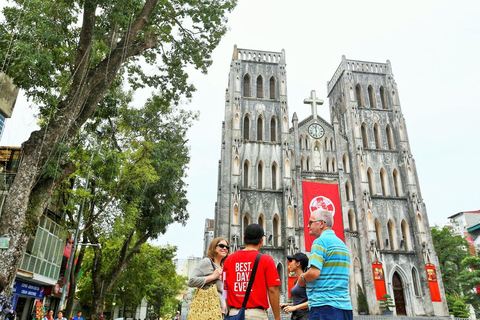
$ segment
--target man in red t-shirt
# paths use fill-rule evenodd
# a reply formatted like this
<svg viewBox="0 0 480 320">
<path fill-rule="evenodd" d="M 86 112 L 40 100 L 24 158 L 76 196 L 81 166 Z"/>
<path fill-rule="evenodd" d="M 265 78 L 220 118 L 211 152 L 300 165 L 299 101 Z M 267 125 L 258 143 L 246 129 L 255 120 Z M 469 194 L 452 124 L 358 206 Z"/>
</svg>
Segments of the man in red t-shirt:
<svg viewBox="0 0 480 320">
<path fill-rule="evenodd" d="M 252 224 L 246 227 L 244 237 L 244 241 L 246 245 L 244 250 L 240 250 L 230 255 L 226 260 L 223 268 L 224 290 L 227 294 L 227 306 L 230 311 L 230 315 L 236 315 L 242 306 L 248 284 L 255 260 L 258 253 L 263 244 L 264 230 L 259 224 Z M 245 319 L 268 319 L 266 311 L 269 307 L 269 302 L 276 320 L 280 320 L 279 297 L 279 291 L 278 287 L 281 283 L 278 274 L 274 261 L 269 255 L 262 254 L 258 265 L 251 292 L 246 306 Z"/>
</svg>

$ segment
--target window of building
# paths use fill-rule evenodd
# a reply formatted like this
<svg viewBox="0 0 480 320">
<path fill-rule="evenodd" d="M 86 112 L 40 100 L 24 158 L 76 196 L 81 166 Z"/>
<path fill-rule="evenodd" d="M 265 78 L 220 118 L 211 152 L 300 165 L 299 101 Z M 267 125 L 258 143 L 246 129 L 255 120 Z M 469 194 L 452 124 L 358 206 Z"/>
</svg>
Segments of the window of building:
<svg viewBox="0 0 480 320">
<path fill-rule="evenodd" d="M 367 131 L 367 127 L 365 123 L 363 123 L 361 127 L 362 138 L 363 142 L 363 146 L 364 148 L 368 148 L 369 147 L 368 140 Z"/>
<path fill-rule="evenodd" d="M 244 188 L 248 188 L 249 184 L 249 162 L 247 161 L 244 162 L 243 175 L 243 186 Z"/>
<path fill-rule="evenodd" d="M 376 125 L 375 123 L 374 128 L 375 145 L 377 149 L 381 149 L 381 138 L 379 128 L 377 123 Z"/>
<path fill-rule="evenodd" d="M 262 189 L 263 187 L 263 164 L 261 161 L 258 165 L 257 180 L 257 187 L 258 189 Z"/>
<path fill-rule="evenodd" d="M 386 127 L 386 131 L 388 146 L 389 150 L 394 150 L 394 146 L 393 135 L 392 130 L 390 125 L 387 125 Z"/>
<path fill-rule="evenodd" d="M 269 87 L 270 99 L 276 99 L 276 82 L 274 77 L 272 76 L 269 81 Z"/>
<path fill-rule="evenodd" d="M 375 95 L 374 91 L 372 86 L 368 86 L 368 91 L 370 106 L 370 108 L 376 108 Z"/>
<path fill-rule="evenodd" d="M 272 189 L 275 190 L 277 189 L 277 176 L 276 163 L 273 163 L 272 166 L 271 170 L 272 178 Z"/>
<path fill-rule="evenodd" d="M 262 98 L 264 97 L 263 90 L 263 80 L 262 76 L 258 76 L 256 81 L 257 93 L 257 98 Z"/>
<path fill-rule="evenodd" d="M 271 141 L 276 141 L 276 135 L 277 137 L 276 130 L 276 118 L 274 117 L 272 117 L 270 123 L 270 131 Z"/>
<path fill-rule="evenodd" d="M 249 140 L 250 138 L 250 121 L 249 116 L 247 113 L 244 118 L 243 129 L 244 134 L 244 138 L 245 140 Z"/>
<path fill-rule="evenodd" d="M 388 104 L 387 99 L 386 92 L 383 86 L 381 86 L 380 89 L 380 94 L 382 106 L 383 109 L 388 109 Z"/>
<path fill-rule="evenodd" d="M 359 83 L 358 85 L 357 83 L 356 88 L 356 95 L 358 106 L 358 107 L 362 107 L 364 106 L 363 101 L 363 96 L 362 89 Z"/>
<path fill-rule="evenodd" d="M 262 141 L 263 139 L 263 119 L 262 117 L 258 117 L 257 122 L 257 141 Z"/>
<path fill-rule="evenodd" d="M 243 96 L 246 97 L 250 97 L 251 95 L 251 87 L 250 76 L 247 74 L 246 74 L 243 79 Z"/>
<path fill-rule="evenodd" d="M 375 193 L 374 176 L 373 170 L 370 167 L 367 171 L 367 177 L 368 181 L 369 189 L 371 195 L 375 195 L 377 193 Z"/>
</svg>

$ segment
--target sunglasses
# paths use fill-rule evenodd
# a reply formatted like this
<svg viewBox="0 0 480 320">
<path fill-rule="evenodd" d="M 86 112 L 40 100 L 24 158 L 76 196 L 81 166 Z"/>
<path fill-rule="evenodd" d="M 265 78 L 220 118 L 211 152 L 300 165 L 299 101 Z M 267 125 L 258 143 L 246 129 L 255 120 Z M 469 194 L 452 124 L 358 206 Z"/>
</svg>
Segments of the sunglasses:
<svg viewBox="0 0 480 320">
<path fill-rule="evenodd" d="M 226 249 L 228 250 L 231 248 L 227 245 L 221 244 L 216 245 L 222 249 Z"/>
</svg>

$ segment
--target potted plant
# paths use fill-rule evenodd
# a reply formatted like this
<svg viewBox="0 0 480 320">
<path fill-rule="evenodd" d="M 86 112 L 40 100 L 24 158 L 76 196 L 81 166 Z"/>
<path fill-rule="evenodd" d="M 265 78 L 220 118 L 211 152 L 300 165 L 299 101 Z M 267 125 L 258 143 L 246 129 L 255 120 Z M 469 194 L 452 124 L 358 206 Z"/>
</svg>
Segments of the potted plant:
<svg viewBox="0 0 480 320">
<path fill-rule="evenodd" d="M 368 305 L 366 297 L 360 285 L 357 282 L 357 304 L 358 312 L 360 315 L 364 315 L 368 314 Z"/>
<path fill-rule="evenodd" d="M 380 301 L 380 308 L 383 309 L 383 315 L 393 315 L 393 310 L 391 309 L 395 307 L 392 297 L 388 294 L 384 294 L 386 295 L 383 295 L 381 300 Z"/>
</svg>

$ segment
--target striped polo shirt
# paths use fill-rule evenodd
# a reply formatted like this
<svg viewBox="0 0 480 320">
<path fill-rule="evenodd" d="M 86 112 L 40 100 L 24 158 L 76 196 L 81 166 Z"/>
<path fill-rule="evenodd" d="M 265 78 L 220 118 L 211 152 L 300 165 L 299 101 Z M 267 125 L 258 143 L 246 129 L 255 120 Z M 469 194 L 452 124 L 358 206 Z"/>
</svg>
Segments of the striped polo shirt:
<svg viewBox="0 0 480 320">
<path fill-rule="evenodd" d="M 348 290 L 348 283 L 350 275 L 350 255 L 345 243 L 336 236 L 333 230 L 329 229 L 323 232 L 319 238 L 315 239 L 312 245 L 309 261 L 309 267 L 313 266 L 317 268 L 321 271 L 319 278 L 314 281 L 307 283 L 307 294 L 310 307 L 329 306 L 344 310 L 352 310 L 352 307 Z"/>
</svg>

